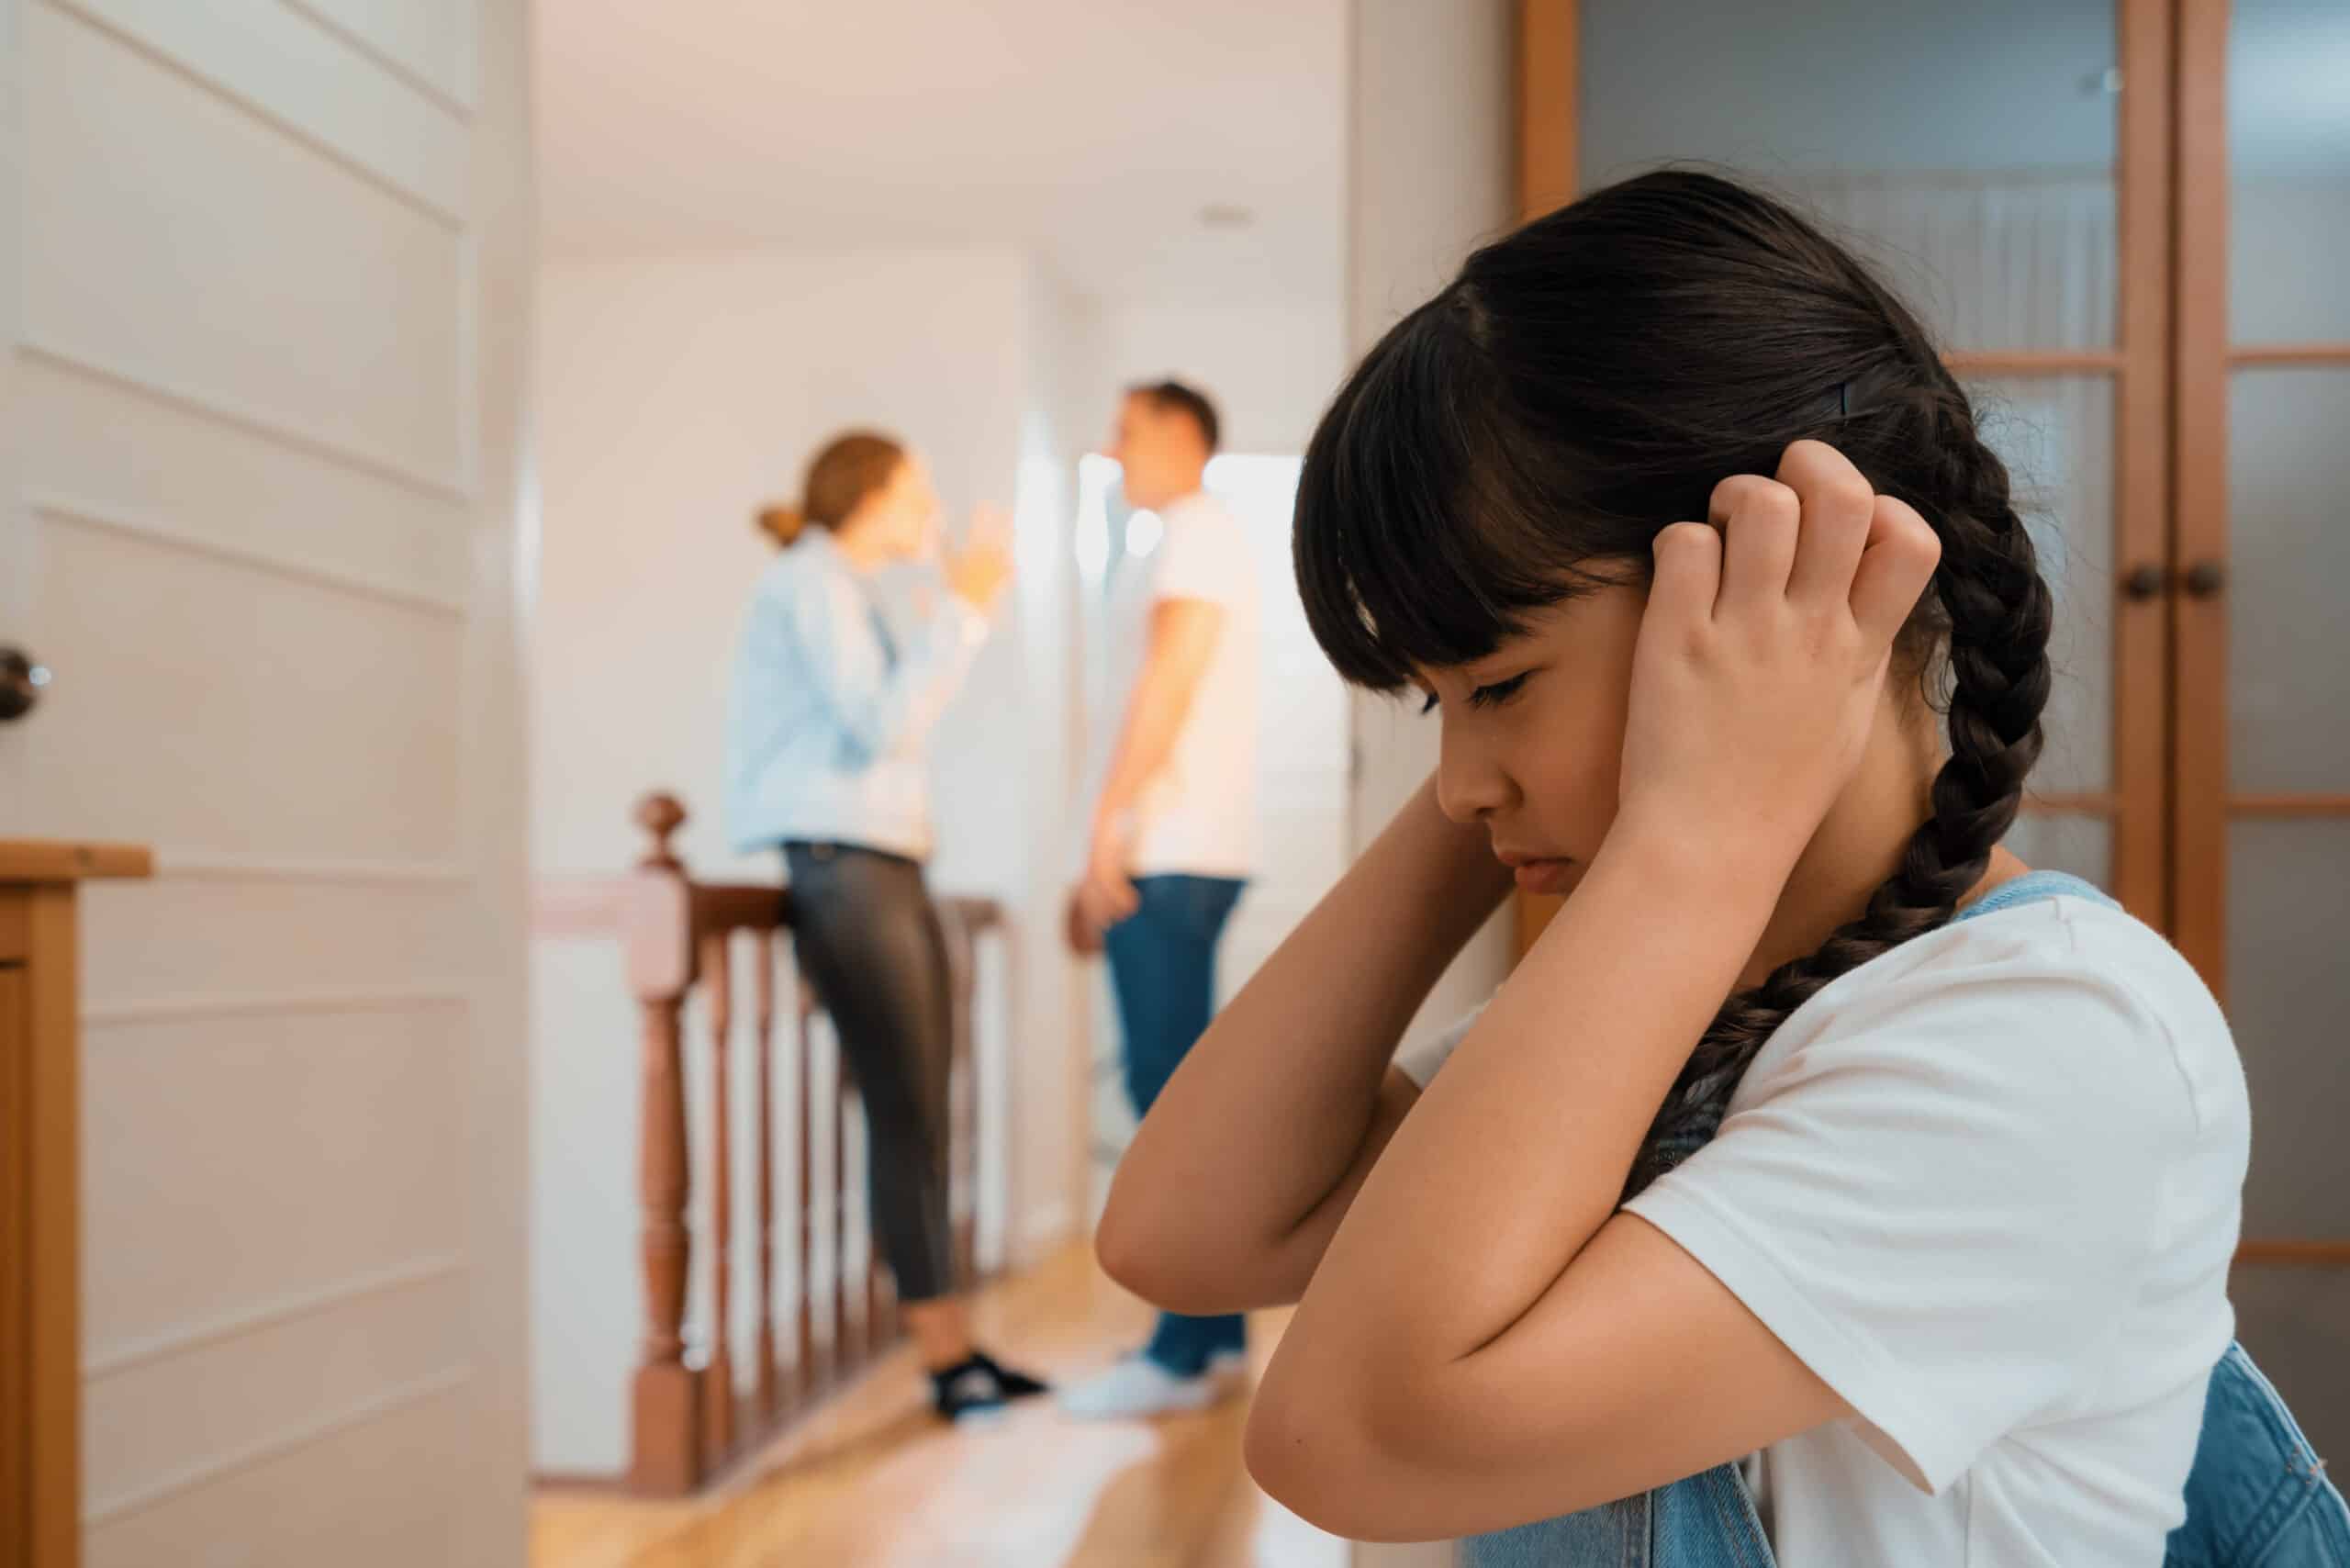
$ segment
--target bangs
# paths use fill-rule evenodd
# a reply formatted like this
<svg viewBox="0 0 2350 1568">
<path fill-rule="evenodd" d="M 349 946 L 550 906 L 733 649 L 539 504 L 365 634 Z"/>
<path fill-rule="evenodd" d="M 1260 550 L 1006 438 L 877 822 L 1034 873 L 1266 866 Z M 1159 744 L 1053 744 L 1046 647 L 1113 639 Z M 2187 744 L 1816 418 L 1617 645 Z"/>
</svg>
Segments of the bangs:
<svg viewBox="0 0 2350 1568">
<path fill-rule="evenodd" d="M 1322 419 L 1306 454 L 1297 494 L 1292 546 L 1297 587 L 1315 638 L 1344 680 L 1371 690 L 1395 691 L 1412 682 L 1416 668 L 1455 666 L 1484 657 L 1526 628 L 1526 614 L 1589 586 L 1553 530 L 1543 527 L 1542 487 L 1514 458 L 1498 386 L 1465 320 L 1466 306 L 1449 291 L 1398 323 L 1357 368 Z"/>
</svg>

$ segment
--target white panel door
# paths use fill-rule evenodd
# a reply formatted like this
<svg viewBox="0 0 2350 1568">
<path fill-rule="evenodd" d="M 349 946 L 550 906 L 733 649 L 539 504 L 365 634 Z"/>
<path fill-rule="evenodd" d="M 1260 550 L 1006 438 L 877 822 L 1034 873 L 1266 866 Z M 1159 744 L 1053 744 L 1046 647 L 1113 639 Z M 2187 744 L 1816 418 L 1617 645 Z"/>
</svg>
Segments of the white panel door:
<svg viewBox="0 0 2350 1568">
<path fill-rule="evenodd" d="M 523 496 L 520 408 L 531 286 L 525 37 L 521 0 L 0 0 L 0 366 L 12 439 L 0 448 L 0 636 L 54 672 L 33 712 L 0 727 L 0 836 L 87 837 L 151 845 L 157 879 L 86 894 L 84 948 L 84 1518 L 88 1564 L 514 1563 L 523 1558 L 522 716 L 513 654 Z"/>
</svg>

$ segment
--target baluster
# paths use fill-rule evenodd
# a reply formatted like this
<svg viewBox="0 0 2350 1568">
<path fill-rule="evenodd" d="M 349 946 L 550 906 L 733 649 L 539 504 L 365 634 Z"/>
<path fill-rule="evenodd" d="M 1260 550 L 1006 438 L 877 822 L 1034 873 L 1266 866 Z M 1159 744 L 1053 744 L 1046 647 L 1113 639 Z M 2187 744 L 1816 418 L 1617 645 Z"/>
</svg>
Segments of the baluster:
<svg viewBox="0 0 2350 1568">
<path fill-rule="evenodd" d="M 642 1213 L 640 1249 L 646 1319 L 640 1362 L 632 1382 L 631 1486 L 640 1493 L 677 1495 L 692 1488 L 702 1474 L 696 1439 L 701 1381 L 684 1362 L 682 1331 L 691 1244 L 684 1215 L 689 1192 L 686 1114 L 680 1056 L 680 1010 L 691 980 L 690 890 L 668 841 L 686 815 L 673 797 L 655 793 L 640 801 L 634 819 L 653 836 L 653 847 L 641 862 L 623 902 L 623 941 L 630 982 L 642 1014 L 639 1159 Z"/>
<path fill-rule="evenodd" d="M 865 1283 L 866 1307 L 866 1343 L 876 1352 L 892 1343 L 897 1336 L 892 1279 L 886 1265 L 875 1226 L 877 1218 L 867 1203 L 866 1229 L 867 1258 Z M 865 1150 L 868 1171 L 867 1189 L 869 1195 L 871 1189 L 869 1168 L 875 1153 L 868 1120 Z"/>
<path fill-rule="evenodd" d="M 772 1103 L 773 1085 L 775 969 L 781 938 L 755 932 L 755 1035 L 758 1058 L 756 1078 L 757 1194 L 756 1198 L 757 1249 L 756 1257 L 758 1320 L 756 1384 L 758 1407 L 763 1420 L 772 1420 L 778 1409 L 778 1372 L 775 1329 L 773 1230 L 775 1188 Z"/>
<path fill-rule="evenodd" d="M 976 1004 L 976 965 L 970 918 L 966 910 L 951 907 L 944 913 L 951 983 L 950 1061 L 948 1070 L 948 1146 L 946 1155 L 950 1214 L 953 1217 L 953 1263 L 957 1283 L 966 1290 L 976 1284 L 976 1227 L 977 1189 L 973 1019 Z"/>
<path fill-rule="evenodd" d="M 707 1467 L 713 1469 L 731 1452 L 734 1439 L 734 1389 L 731 1361 L 731 1280 L 733 1257 L 731 1135 L 733 1120 L 730 1088 L 732 993 L 729 934 L 722 928 L 703 935 L 700 955 L 711 1045 L 711 1327 L 709 1353 L 704 1374 L 704 1439 Z"/>
<path fill-rule="evenodd" d="M 852 1335 L 848 1250 L 851 1190 L 847 1134 L 848 1106 L 852 1092 L 844 1052 L 839 1051 L 837 1020 L 834 1033 L 835 1043 L 835 1092 L 833 1099 L 834 1190 L 834 1305 L 833 1317 L 836 1353 L 843 1367 L 854 1366 L 863 1359 L 862 1334 Z"/>
<path fill-rule="evenodd" d="M 817 1202 L 812 1152 L 814 1085 L 812 1022 L 815 1011 L 811 989 L 802 979 L 799 988 L 797 1130 L 799 1182 L 798 1334 L 798 1388 L 802 1404 L 813 1397 L 819 1386 L 814 1338 L 815 1220 Z"/>
</svg>

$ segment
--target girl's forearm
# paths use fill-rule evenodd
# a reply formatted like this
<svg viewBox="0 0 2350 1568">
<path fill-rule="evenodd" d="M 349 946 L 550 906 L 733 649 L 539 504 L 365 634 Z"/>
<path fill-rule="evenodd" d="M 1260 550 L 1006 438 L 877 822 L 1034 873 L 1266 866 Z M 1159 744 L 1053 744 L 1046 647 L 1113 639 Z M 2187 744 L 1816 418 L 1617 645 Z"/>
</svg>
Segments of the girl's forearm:
<svg viewBox="0 0 2350 1568">
<path fill-rule="evenodd" d="M 1509 880 L 1477 829 L 1461 829 L 1442 818 L 1431 781 L 1416 793 L 1382 834 L 1218 1016 L 1160 1094 L 1119 1169 L 1101 1230 L 1102 1252 L 1148 1260 L 1150 1269 L 1247 1270 L 1248 1257 L 1276 1246 L 1332 1190 L 1362 1143 L 1383 1073 L 1404 1028 L 1445 968 L 1498 904 Z"/>
<path fill-rule="evenodd" d="M 1557 1279 L 1611 1214 L 1642 1137 L 1681 1066 L 1731 987 L 1768 920 L 1778 884 L 1767 868 L 1740 878 L 1663 834 L 1612 833 L 1584 879 L 1460 1047 L 1393 1142 L 1333 1238 L 1292 1333 L 1303 1352 L 1349 1366 L 1382 1361 L 1423 1376 L 1470 1355 L 1516 1322 Z M 1394 1279 L 1444 1281 L 1441 1292 L 1382 1289 Z"/>
</svg>

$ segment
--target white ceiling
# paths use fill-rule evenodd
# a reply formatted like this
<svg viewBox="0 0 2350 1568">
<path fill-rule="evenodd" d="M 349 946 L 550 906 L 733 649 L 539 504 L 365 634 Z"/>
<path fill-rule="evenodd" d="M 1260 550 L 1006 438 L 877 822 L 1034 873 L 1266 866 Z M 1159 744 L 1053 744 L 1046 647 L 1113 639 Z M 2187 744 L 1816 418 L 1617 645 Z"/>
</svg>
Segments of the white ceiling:
<svg viewBox="0 0 2350 1568">
<path fill-rule="evenodd" d="M 564 258 L 772 243 L 826 248 L 1011 241 L 1032 250 L 1078 289 L 1104 302 L 1329 300 L 1340 294 L 1347 0 L 565 0 L 535 7 L 543 249 Z M 1255 214 L 1246 229 L 1210 229 L 1198 216 L 1207 204 L 1239 205 Z"/>
</svg>

